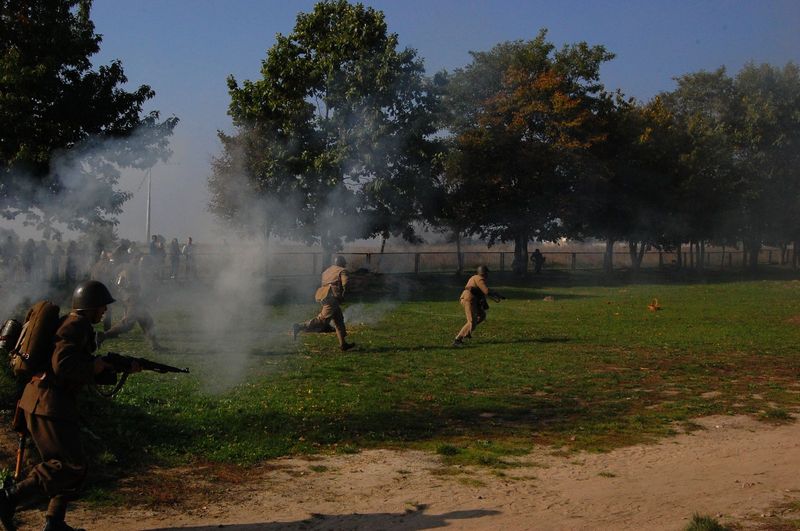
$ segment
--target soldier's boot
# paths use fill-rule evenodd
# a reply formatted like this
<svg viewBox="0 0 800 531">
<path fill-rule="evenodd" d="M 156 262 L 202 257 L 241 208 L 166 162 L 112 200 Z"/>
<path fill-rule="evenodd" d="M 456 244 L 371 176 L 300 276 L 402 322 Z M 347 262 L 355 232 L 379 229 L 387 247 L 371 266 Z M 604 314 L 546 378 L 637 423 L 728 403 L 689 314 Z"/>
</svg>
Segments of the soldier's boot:
<svg viewBox="0 0 800 531">
<path fill-rule="evenodd" d="M 0 521 L 6 531 L 16 531 L 16 527 L 14 523 L 14 515 L 16 508 L 17 501 L 16 498 L 16 485 L 12 485 L 8 487 L 0 490 Z"/>
<path fill-rule="evenodd" d="M 63 520 L 59 520 L 55 517 L 47 516 L 44 524 L 43 531 L 87 531 L 82 528 L 74 528 L 70 526 Z"/>
<path fill-rule="evenodd" d="M 299 333 L 302 329 L 303 327 L 304 326 L 299 323 L 294 323 L 292 329 L 293 340 L 297 341 L 296 340 Z"/>
<path fill-rule="evenodd" d="M 452 346 L 455 347 L 462 347 L 464 344 L 461 338 L 457 338 L 453 341 Z"/>
<path fill-rule="evenodd" d="M 355 347 L 356 346 L 355 343 L 349 343 L 345 342 L 340 346 L 341 351 L 347 351 Z"/>
</svg>

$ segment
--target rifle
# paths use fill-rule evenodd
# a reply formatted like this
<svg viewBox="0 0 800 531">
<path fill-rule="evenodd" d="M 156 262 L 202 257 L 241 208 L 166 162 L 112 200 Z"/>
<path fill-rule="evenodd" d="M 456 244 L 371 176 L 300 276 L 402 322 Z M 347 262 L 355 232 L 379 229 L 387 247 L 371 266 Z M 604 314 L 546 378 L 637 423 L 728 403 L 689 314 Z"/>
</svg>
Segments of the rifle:
<svg viewBox="0 0 800 531">
<path fill-rule="evenodd" d="M 116 372 L 129 373 L 134 362 L 138 363 L 142 370 L 147 370 L 160 373 L 189 373 L 189 368 L 179 368 L 152 361 L 145 358 L 137 358 L 113 352 L 109 352 L 101 358 L 115 369 Z"/>
<path fill-rule="evenodd" d="M 142 370 L 147 370 L 163 374 L 166 373 L 190 373 L 188 368 L 179 368 L 163 364 L 144 358 L 138 358 L 117 353 L 109 352 L 101 358 L 111 366 L 114 370 L 101 373 L 95 377 L 96 384 L 105 385 L 117 385 L 108 393 L 100 391 L 96 386 L 94 389 L 99 395 L 108 398 L 113 398 L 121 389 L 126 381 L 131 371 L 133 363 L 137 363 Z M 118 382 L 116 379 L 116 373 L 123 373 Z"/>
</svg>

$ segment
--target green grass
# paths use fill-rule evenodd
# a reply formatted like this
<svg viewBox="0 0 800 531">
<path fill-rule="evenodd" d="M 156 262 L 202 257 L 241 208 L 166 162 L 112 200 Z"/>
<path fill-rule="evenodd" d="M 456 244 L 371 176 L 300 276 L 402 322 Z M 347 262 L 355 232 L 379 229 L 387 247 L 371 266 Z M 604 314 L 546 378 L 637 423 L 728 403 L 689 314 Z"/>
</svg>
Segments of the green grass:
<svg viewBox="0 0 800 531">
<path fill-rule="evenodd" d="M 701 283 L 663 283 L 599 286 L 575 277 L 543 287 L 494 277 L 489 283 L 509 298 L 491 307 L 488 318 L 461 350 L 449 347 L 464 318 L 457 300 L 462 281 L 441 276 L 425 280 L 392 279 L 382 292 L 389 299 L 402 292 L 404 300 L 396 304 L 363 296 L 348 303 L 382 315 L 351 323 L 351 336 L 359 349 L 340 354 L 333 335 L 304 335 L 293 345 L 288 335 L 265 336 L 243 351 L 227 351 L 223 337 L 216 346 L 198 341 L 197 325 L 180 311 L 155 314 L 165 343 L 175 352 L 152 354 L 138 331 L 103 347 L 192 369 L 192 375 L 136 374 L 114 401 L 90 397 L 84 401 L 84 415 L 95 438 L 87 437 L 87 447 L 101 467 L 94 473 L 107 478 L 128 474 L 138 466 L 212 462 L 245 465 L 288 454 L 349 453 L 372 447 L 414 447 L 439 453 L 447 464 L 475 464 L 505 468 L 536 445 L 550 445 L 554 452 L 607 451 L 619 446 L 654 441 L 675 433 L 680 426 L 693 426 L 692 418 L 714 414 L 749 414 L 775 423 L 789 420 L 800 404 L 796 375 L 799 369 L 800 326 L 790 319 L 799 314 L 800 282 L 783 280 Z M 282 304 L 272 309 L 272 320 L 313 316 L 316 306 Z M 0 387 L 4 400 L 14 393 L 6 375 Z M 646 305 L 657 297 L 663 310 L 650 312 Z"/>
<path fill-rule="evenodd" d="M 711 517 L 695 514 L 691 522 L 685 529 L 685 531 L 728 531 L 731 529 L 721 524 L 715 519 Z"/>
</svg>

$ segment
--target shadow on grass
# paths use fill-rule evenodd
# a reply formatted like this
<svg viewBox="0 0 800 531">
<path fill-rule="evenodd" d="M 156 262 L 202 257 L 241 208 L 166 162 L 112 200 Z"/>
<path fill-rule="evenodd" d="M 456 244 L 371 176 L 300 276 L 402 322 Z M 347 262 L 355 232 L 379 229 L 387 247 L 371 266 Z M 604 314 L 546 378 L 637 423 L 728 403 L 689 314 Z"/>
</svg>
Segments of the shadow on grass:
<svg viewBox="0 0 800 531">
<path fill-rule="evenodd" d="M 336 515 L 314 514 L 308 519 L 290 522 L 266 522 L 250 524 L 225 524 L 224 528 L 234 531 L 335 529 L 363 529 L 367 530 L 380 529 L 420 530 L 445 527 L 449 527 L 455 524 L 454 520 L 460 520 L 482 518 L 499 514 L 501 511 L 478 509 L 454 511 L 438 515 L 426 514 L 427 505 L 418 505 L 415 509 L 400 513 L 381 513 Z M 186 527 L 166 527 L 152 528 L 147 531 L 212 531 L 220 528 L 223 524 L 212 524 L 214 525 Z"/>
</svg>

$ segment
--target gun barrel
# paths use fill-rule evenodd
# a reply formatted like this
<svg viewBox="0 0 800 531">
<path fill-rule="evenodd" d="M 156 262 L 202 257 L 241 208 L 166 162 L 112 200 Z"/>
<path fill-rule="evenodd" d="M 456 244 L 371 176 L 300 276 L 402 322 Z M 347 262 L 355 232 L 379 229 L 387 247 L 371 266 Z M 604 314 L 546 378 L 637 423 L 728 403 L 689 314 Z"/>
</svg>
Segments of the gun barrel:
<svg viewBox="0 0 800 531">
<path fill-rule="evenodd" d="M 138 363 L 142 370 L 147 370 L 160 373 L 189 373 L 189 369 L 175 367 L 159 363 L 143 358 L 137 358 L 116 353 L 110 352 L 104 358 L 119 372 L 129 372 L 131 366 L 134 362 Z"/>
</svg>

